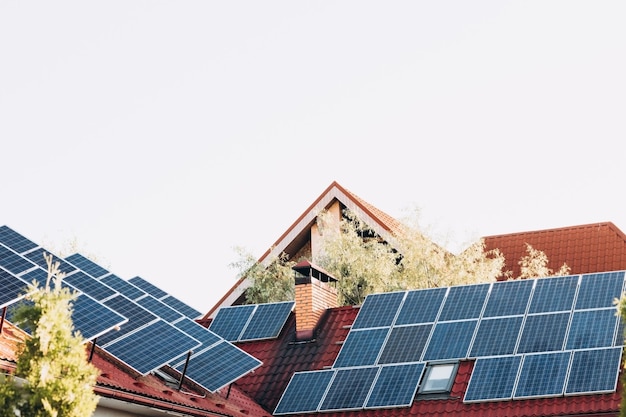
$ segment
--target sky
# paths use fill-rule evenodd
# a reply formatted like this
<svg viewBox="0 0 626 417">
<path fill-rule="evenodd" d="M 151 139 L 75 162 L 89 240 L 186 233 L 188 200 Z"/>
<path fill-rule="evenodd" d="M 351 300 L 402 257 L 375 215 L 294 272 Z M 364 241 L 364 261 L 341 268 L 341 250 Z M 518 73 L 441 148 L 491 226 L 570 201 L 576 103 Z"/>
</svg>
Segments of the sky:
<svg viewBox="0 0 626 417">
<path fill-rule="evenodd" d="M 200 311 L 207 312 L 236 280 L 237 246 L 259 258 L 334 180 L 393 217 L 403 217 L 411 207 L 419 207 L 421 224 L 453 251 L 482 236 L 610 221 L 626 232 L 624 149 L 626 127 L 626 1 L 322 1 L 105 1 L 0 1 L 0 222 L 58 254 L 73 245 L 122 278 L 143 277 Z"/>
</svg>

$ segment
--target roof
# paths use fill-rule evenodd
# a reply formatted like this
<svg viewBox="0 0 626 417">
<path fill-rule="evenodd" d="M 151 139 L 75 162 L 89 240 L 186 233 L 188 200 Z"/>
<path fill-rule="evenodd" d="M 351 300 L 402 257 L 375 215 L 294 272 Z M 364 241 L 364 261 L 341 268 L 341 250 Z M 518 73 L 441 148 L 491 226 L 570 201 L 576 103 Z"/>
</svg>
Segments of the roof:
<svg viewBox="0 0 626 417">
<path fill-rule="evenodd" d="M 579 274 L 602 271 L 613 271 L 626 269 L 626 235 L 611 222 L 589 224 L 573 226 L 484 237 L 487 251 L 497 248 L 504 254 L 506 264 L 504 270 L 512 271 L 514 276 L 520 276 L 519 260 L 526 255 L 526 242 L 535 249 L 543 251 L 548 257 L 549 263 L 548 267 L 556 271 L 564 262 L 570 267 L 572 274 Z"/>
</svg>

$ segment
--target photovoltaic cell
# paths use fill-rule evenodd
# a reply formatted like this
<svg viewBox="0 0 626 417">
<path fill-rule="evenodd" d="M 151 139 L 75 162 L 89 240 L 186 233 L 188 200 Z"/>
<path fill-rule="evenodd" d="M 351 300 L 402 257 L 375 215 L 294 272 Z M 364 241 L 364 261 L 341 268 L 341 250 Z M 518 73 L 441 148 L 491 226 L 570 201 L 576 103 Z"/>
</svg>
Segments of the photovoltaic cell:
<svg viewBox="0 0 626 417">
<path fill-rule="evenodd" d="M 335 372 L 334 370 L 321 370 L 323 371 L 302 372 L 294 373 L 277 406 L 274 411 L 274 415 L 316 412 L 321 401 Z"/>
<path fill-rule="evenodd" d="M 542 352 L 557 351 L 563 349 L 570 313 L 556 313 L 554 314 L 530 315 L 526 318 L 522 332 L 518 348 L 516 353 Z"/>
<path fill-rule="evenodd" d="M 491 290 L 483 316 L 488 318 L 492 317 L 521 315 L 525 314 L 534 282 L 535 281 L 526 279 L 524 280 L 517 280 L 498 282 L 494 283 Z"/>
<path fill-rule="evenodd" d="M 510 317 L 487 319 L 481 320 L 469 355 L 471 357 L 490 356 L 509 355 L 514 353 L 516 344 L 523 320 L 522 316 Z"/>
<path fill-rule="evenodd" d="M 0 242 L 11 249 L 20 254 L 33 249 L 37 247 L 38 245 L 6 226 L 0 226 Z"/>
<path fill-rule="evenodd" d="M 242 306 L 223 307 L 219 309 L 215 317 L 210 324 L 209 329 L 223 338 L 229 341 L 237 341 L 242 333 L 249 319 L 253 313 L 256 307 L 255 305 L 240 305 Z"/>
<path fill-rule="evenodd" d="M 183 318 L 183 319 L 174 323 L 174 326 L 181 330 L 187 334 L 201 342 L 203 349 L 211 346 L 217 343 L 222 341 L 223 339 L 211 331 L 188 318 Z"/>
<path fill-rule="evenodd" d="M 165 321 L 171 323 L 182 318 L 183 315 L 150 295 L 147 295 L 143 297 L 136 300 L 136 303 L 143 307 Z"/>
<path fill-rule="evenodd" d="M 567 311 L 571 310 L 578 283 L 578 276 L 565 276 L 563 277 L 554 277 L 537 279 L 529 310 L 529 313 L 555 312 L 560 311 Z"/>
<path fill-rule="evenodd" d="M 574 312 L 568 336 L 566 349 L 581 349 L 613 346 L 615 331 L 618 319 L 615 308 L 610 309 L 578 311 Z"/>
<path fill-rule="evenodd" d="M 226 341 L 223 341 L 210 348 L 197 353 L 194 353 L 190 359 L 186 374 L 188 378 L 212 392 L 216 391 L 255 369 L 262 364 L 259 360 L 250 355 Z M 176 366 L 177 370 L 182 372 L 184 365 L 184 361 Z"/>
<path fill-rule="evenodd" d="M 555 352 L 540 354 L 526 355 L 523 360 L 518 383 L 515 391 L 514 398 L 556 396 L 563 393 L 567 371 L 570 359 L 570 352 Z"/>
<path fill-rule="evenodd" d="M 624 270 L 618 272 L 614 272 L 583 275 L 582 277 L 575 307 L 575 310 L 599 308 L 609 308 L 613 307 L 613 300 L 621 296 L 624 283 Z"/>
<path fill-rule="evenodd" d="M 38 249 L 24 254 L 24 258 L 25 257 L 42 268 L 47 271 L 48 267 L 45 259 L 44 254 L 51 255 L 53 263 L 59 263 L 59 271 L 66 274 L 70 274 L 78 269 L 64 260 L 54 255 L 48 251 L 43 248 L 38 248 Z"/>
<path fill-rule="evenodd" d="M 489 290 L 490 284 L 482 284 L 478 285 L 469 285 L 465 286 L 451 287 L 445 300 L 444 305 L 438 321 L 458 320 L 478 318 L 482 310 L 485 299 Z"/>
<path fill-rule="evenodd" d="M 406 292 L 389 292 L 391 293 L 372 294 L 367 296 L 353 324 L 352 328 L 357 329 L 391 326 Z"/>
<path fill-rule="evenodd" d="M 395 365 L 383 366 L 380 370 L 364 408 L 400 407 L 411 405 L 423 372 L 425 363 L 412 363 L 404 365 Z"/>
<path fill-rule="evenodd" d="M 433 326 L 432 324 L 417 325 L 396 327 L 392 329 L 379 360 L 378 363 L 383 364 L 393 363 L 416 362 L 420 361 L 424 349 Z"/>
<path fill-rule="evenodd" d="M 203 315 L 199 311 L 189 306 L 185 303 L 170 295 L 160 300 L 161 301 L 187 317 L 191 319 L 195 319 Z"/>
<path fill-rule="evenodd" d="M 0 268 L 0 309 L 19 300 L 26 295 L 26 290 L 28 286 L 28 282 Z"/>
<path fill-rule="evenodd" d="M 475 320 L 466 321 L 437 323 L 434 330 L 423 358 L 424 361 L 443 359 L 459 359 L 467 357 L 470 344 L 478 321 Z"/>
<path fill-rule="evenodd" d="M 109 333 L 99 337 L 98 344 L 103 346 L 112 341 L 119 338 L 140 327 L 157 320 L 157 317 L 143 308 L 123 296 L 119 295 L 103 302 L 106 306 L 128 318 L 128 322 L 121 326 L 119 330 Z"/>
<path fill-rule="evenodd" d="M 159 320 L 105 346 L 106 351 L 112 354 L 143 375 L 161 367 L 200 345 L 198 341 L 163 321 Z"/>
<path fill-rule="evenodd" d="M 277 338 L 294 306 L 294 302 L 286 302 L 259 304 L 254 311 L 243 332 L 239 339 L 241 341 Z"/>
<path fill-rule="evenodd" d="M 616 389 L 621 360 L 622 346 L 613 348 L 589 350 L 578 350 L 573 352 L 572 366 L 570 371 L 566 388 L 566 395 L 570 394 L 591 393 L 614 392 Z"/>
<path fill-rule="evenodd" d="M 114 333 L 112 330 L 116 327 L 122 325 L 127 322 L 127 318 L 84 294 L 79 294 L 73 304 L 72 319 L 74 325 L 74 329 L 79 332 L 85 340 L 91 340 L 107 333 Z"/>
<path fill-rule="evenodd" d="M 435 321 L 440 310 L 447 288 L 436 288 L 430 289 L 408 291 L 404 302 L 396 320 L 395 325 L 415 324 L 424 323 L 431 323 Z"/>
<path fill-rule="evenodd" d="M 364 368 L 354 368 L 337 370 L 326 395 L 322 402 L 319 409 L 320 411 L 343 410 L 350 410 L 363 408 L 367 396 L 378 371 L 378 367 L 366 367 Z"/>
<path fill-rule="evenodd" d="M 116 296 L 118 293 L 108 286 L 100 282 L 81 271 L 78 271 L 67 276 L 62 280 L 84 293 L 99 301 Z"/>
<path fill-rule="evenodd" d="M 82 255 L 77 253 L 66 257 L 66 261 L 70 263 L 94 278 L 99 278 L 109 273 L 109 271 Z"/>
<path fill-rule="evenodd" d="M 14 274 L 19 274 L 30 269 L 36 267 L 33 263 L 6 247 L 0 244 L 0 266 L 6 270 Z"/>
<path fill-rule="evenodd" d="M 140 289 L 131 284 L 127 281 L 113 274 L 101 277 L 100 282 L 104 283 L 125 296 L 127 298 L 131 300 L 135 300 L 140 297 L 144 296 L 146 293 Z"/>
<path fill-rule="evenodd" d="M 160 299 L 167 296 L 169 294 L 159 288 L 141 277 L 138 276 L 130 279 L 129 280 L 130 283 L 141 289 L 145 292 L 151 295 L 156 299 Z"/>
<path fill-rule="evenodd" d="M 464 399 L 465 402 L 489 401 L 511 399 L 513 396 L 513 390 L 522 356 L 500 356 L 502 357 L 481 358 L 477 359 L 472 374 Z"/>
<path fill-rule="evenodd" d="M 375 364 L 378 356 L 389 331 L 389 328 L 377 328 L 375 329 L 360 330 L 350 332 L 337 357 L 333 366 L 334 368 L 370 365 Z"/>
</svg>

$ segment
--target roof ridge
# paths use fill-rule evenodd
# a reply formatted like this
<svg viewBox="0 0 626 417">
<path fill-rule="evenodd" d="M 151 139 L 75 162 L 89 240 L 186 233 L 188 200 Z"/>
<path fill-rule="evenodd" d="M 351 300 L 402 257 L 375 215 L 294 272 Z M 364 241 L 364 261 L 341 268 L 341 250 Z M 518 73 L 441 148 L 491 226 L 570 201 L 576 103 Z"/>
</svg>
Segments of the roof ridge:
<svg viewBox="0 0 626 417">
<path fill-rule="evenodd" d="M 504 234 L 495 234 L 491 235 L 483 236 L 484 239 L 502 238 L 504 237 L 517 236 L 541 233 L 544 232 L 558 232 L 566 230 L 572 230 L 605 226 L 609 227 L 617 234 L 618 234 L 626 240 L 626 235 L 622 232 L 610 221 L 605 222 L 591 223 L 587 224 L 566 226 L 554 228 L 550 228 L 533 230 L 528 231 L 516 232 Z"/>
</svg>

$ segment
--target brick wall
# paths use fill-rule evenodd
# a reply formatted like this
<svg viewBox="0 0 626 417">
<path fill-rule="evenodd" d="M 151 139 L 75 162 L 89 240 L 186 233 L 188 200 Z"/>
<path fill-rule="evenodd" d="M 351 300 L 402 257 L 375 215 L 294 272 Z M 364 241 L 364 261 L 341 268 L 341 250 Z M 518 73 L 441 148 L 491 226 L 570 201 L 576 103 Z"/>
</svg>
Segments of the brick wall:
<svg viewBox="0 0 626 417">
<path fill-rule="evenodd" d="M 310 282 L 300 283 L 295 286 L 296 332 L 301 333 L 312 332 L 316 325 L 319 319 L 326 309 L 337 307 L 337 290 L 329 285 L 314 278 L 310 278 Z"/>
</svg>

